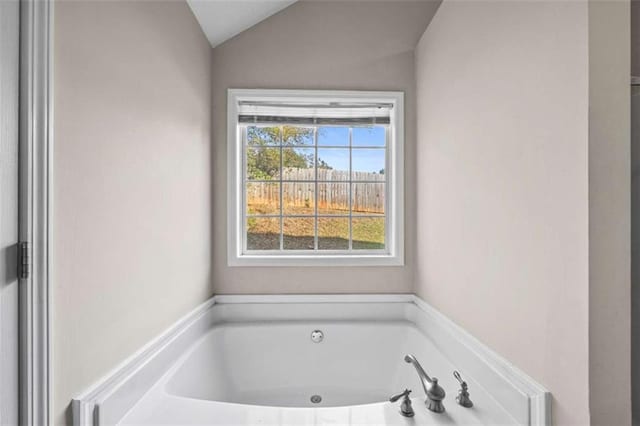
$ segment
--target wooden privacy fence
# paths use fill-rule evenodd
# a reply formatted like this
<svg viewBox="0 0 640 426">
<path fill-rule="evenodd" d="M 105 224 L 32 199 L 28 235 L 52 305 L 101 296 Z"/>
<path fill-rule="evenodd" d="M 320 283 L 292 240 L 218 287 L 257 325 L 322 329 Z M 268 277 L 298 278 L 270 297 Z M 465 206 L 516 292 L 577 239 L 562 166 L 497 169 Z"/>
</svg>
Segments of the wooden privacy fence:
<svg viewBox="0 0 640 426">
<path fill-rule="evenodd" d="M 376 173 L 354 172 L 354 178 L 355 182 L 351 183 L 352 189 L 352 211 L 360 213 L 384 214 L 385 206 L 385 175 Z M 318 183 L 318 195 L 317 200 L 319 209 L 342 211 L 347 214 L 349 210 L 349 172 L 326 169 L 318 169 L 318 181 L 329 181 Z M 286 168 L 283 172 L 283 180 L 296 180 L 296 182 L 283 182 L 282 192 L 284 207 L 300 207 L 313 208 L 315 199 L 314 195 L 315 189 L 315 173 L 314 169 Z M 249 205 L 256 204 L 277 205 L 280 195 L 280 190 L 278 180 L 273 182 L 251 182 L 247 187 L 247 197 Z"/>
</svg>

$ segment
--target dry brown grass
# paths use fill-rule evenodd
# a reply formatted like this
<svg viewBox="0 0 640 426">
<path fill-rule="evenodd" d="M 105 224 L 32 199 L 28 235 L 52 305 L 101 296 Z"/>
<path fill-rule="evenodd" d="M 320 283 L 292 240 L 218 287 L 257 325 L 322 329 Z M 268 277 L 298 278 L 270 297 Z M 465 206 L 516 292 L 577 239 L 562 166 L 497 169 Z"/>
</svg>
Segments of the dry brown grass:
<svg viewBox="0 0 640 426">
<path fill-rule="evenodd" d="M 280 218 L 264 218 L 250 217 L 248 221 L 247 246 L 252 250 L 270 250 L 279 249 L 280 243 Z M 353 249 L 384 249 L 385 229 L 384 217 L 366 218 L 359 218 L 354 215 L 352 225 Z M 344 250 L 349 248 L 349 217 L 343 217 L 318 218 L 318 249 L 323 250 Z M 313 250 L 314 244 L 315 221 L 313 217 L 305 218 L 298 218 L 284 217 L 284 248 L 292 250 Z M 313 215 L 316 210 L 312 206 L 285 206 L 285 214 L 300 215 Z M 272 214 L 278 212 L 278 207 L 255 204 L 250 204 L 247 210 L 252 214 Z M 323 209 L 319 214 L 342 215 L 347 213 L 343 210 L 335 210 Z"/>
</svg>

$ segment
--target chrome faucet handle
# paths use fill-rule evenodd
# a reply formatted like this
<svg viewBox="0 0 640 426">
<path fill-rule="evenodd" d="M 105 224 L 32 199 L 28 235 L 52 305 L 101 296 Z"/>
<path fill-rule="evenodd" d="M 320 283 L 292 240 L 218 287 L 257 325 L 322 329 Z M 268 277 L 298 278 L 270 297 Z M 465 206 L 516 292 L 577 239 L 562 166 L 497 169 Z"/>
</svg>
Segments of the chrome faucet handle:
<svg viewBox="0 0 640 426">
<path fill-rule="evenodd" d="M 408 397 L 408 396 L 412 391 L 408 389 L 405 389 L 403 392 L 395 395 L 390 398 L 389 401 L 393 403 L 397 401 L 401 398 L 404 397 Z"/>
<path fill-rule="evenodd" d="M 409 389 L 405 389 L 403 392 L 393 396 L 388 400 L 393 403 L 397 401 L 401 398 L 403 398 L 401 405 L 400 412 L 402 416 L 409 417 L 413 417 L 415 413 L 414 413 L 409 395 L 412 391 Z"/>
<path fill-rule="evenodd" d="M 463 380 L 459 372 L 454 370 L 453 374 L 460 384 L 462 388 L 458 392 L 458 394 L 456 398 L 456 402 L 460 405 L 464 407 L 469 408 L 473 407 L 473 402 L 470 400 L 467 383 Z"/>
</svg>

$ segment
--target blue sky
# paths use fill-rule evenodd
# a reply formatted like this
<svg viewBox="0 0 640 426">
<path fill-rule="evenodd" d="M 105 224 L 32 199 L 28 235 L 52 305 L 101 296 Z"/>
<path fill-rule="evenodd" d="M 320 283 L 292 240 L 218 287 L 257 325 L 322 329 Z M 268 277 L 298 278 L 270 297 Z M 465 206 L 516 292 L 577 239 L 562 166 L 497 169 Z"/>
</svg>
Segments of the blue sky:
<svg viewBox="0 0 640 426">
<path fill-rule="evenodd" d="M 385 168 L 386 129 L 380 125 L 372 127 L 354 127 L 352 131 L 352 161 L 353 171 L 362 172 L 378 173 Z M 318 158 L 335 170 L 349 171 L 349 127 L 328 127 L 318 127 Z M 284 148 L 292 149 L 308 158 L 312 158 L 315 150 L 313 146 L 313 134 L 298 141 L 299 144 L 308 145 L 308 148 Z M 274 149 L 278 142 L 270 139 L 264 149 Z M 267 147 L 274 144 L 274 148 Z"/>
<path fill-rule="evenodd" d="M 385 147 L 385 127 L 357 127 L 353 128 L 353 146 L 364 146 Z M 349 129 L 346 127 L 320 127 L 318 135 L 318 146 L 348 146 L 349 142 L 348 137 Z"/>
<path fill-rule="evenodd" d="M 345 127 L 323 127 L 319 129 L 318 138 L 318 154 L 319 158 L 327 163 L 331 167 L 336 170 L 349 170 L 349 149 L 336 149 L 322 148 L 322 146 L 343 146 L 347 148 L 349 144 L 349 129 Z M 385 149 L 366 149 L 353 149 L 352 165 L 354 171 L 371 172 L 378 172 L 385 167 Z M 353 146 L 358 147 L 362 146 L 385 147 L 385 131 L 384 127 L 358 127 L 353 129 Z"/>
</svg>

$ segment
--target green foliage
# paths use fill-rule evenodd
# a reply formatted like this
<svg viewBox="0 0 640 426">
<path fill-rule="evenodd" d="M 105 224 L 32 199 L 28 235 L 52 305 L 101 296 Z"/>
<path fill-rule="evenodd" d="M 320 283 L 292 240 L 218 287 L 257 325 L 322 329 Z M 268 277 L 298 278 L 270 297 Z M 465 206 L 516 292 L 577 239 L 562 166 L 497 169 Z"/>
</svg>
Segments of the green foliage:
<svg viewBox="0 0 640 426">
<path fill-rule="evenodd" d="M 278 179 L 280 166 L 280 140 L 283 147 L 306 145 L 313 146 L 313 129 L 290 126 L 274 127 L 252 127 L 247 128 L 248 145 L 257 149 L 247 149 L 247 169 L 249 179 L 265 180 Z M 313 154 L 308 155 L 293 149 L 284 149 L 282 161 L 285 168 L 306 168 L 313 167 Z"/>
<path fill-rule="evenodd" d="M 250 179 L 263 180 L 270 180 L 278 177 L 280 166 L 280 148 L 266 148 L 268 149 L 252 150 L 247 151 L 247 166 L 248 176 Z"/>
<path fill-rule="evenodd" d="M 334 168 L 330 166 L 330 165 L 320 158 L 318 158 L 318 168 L 320 169 L 324 169 L 331 170 Z"/>
</svg>

